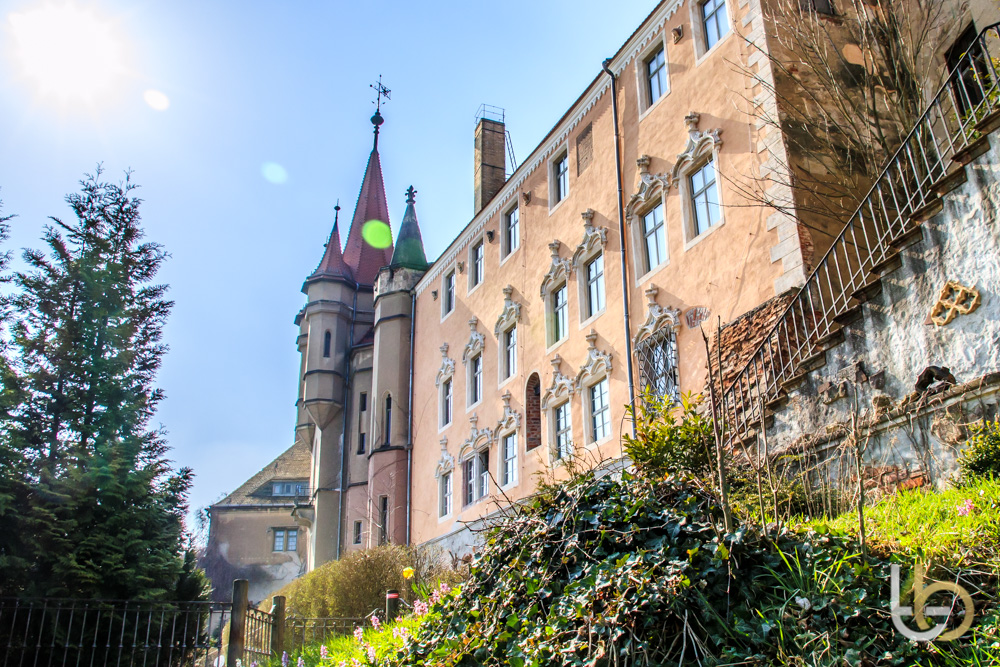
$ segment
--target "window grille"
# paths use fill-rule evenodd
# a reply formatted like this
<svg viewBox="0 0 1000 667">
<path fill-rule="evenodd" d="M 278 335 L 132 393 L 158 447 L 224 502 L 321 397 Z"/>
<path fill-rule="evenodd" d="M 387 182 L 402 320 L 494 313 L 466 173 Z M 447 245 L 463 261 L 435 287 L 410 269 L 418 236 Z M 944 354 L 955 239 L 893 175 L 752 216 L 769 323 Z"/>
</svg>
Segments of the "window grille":
<svg viewBox="0 0 1000 667">
<path fill-rule="evenodd" d="M 679 385 L 677 367 L 678 362 L 676 332 L 670 327 L 663 327 L 639 343 L 636 347 L 640 377 L 640 390 L 648 405 L 650 401 L 669 397 L 674 402 L 679 402 Z"/>
</svg>

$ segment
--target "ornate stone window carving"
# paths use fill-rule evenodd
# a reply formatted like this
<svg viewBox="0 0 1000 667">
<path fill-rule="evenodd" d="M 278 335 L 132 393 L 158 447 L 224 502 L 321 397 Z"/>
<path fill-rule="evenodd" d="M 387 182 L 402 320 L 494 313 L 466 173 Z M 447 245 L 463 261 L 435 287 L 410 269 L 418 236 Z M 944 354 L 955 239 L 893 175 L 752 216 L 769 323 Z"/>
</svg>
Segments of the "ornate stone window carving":
<svg viewBox="0 0 1000 667">
<path fill-rule="evenodd" d="M 639 171 L 639 183 L 636 191 L 630 198 L 625 210 L 632 246 L 635 275 L 640 277 L 669 262 L 668 241 L 665 216 L 665 197 L 673 182 L 673 177 L 666 173 L 650 173 L 649 168 L 651 160 L 649 156 L 643 155 L 636 160 Z"/>
<path fill-rule="evenodd" d="M 442 361 L 441 366 L 437 374 L 435 382 L 435 386 L 440 388 L 443 382 L 452 378 L 454 375 L 456 365 L 454 360 L 448 357 L 448 351 L 449 347 L 448 343 L 445 343 L 439 348 L 442 354 Z"/>
<path fill-rule="evenodd" d="M 441 448 L 441 456 L 435 470 L 435 477 L 438 481 L 439 501 L 439 519 L 452 515 L 454 498 L 455 458 L 447 450 L 447 438 L 442 438 L 440 442 Z"/>
<path fill-rule="evenodd" d="M 576 377 L 576 388 L 578 392 L 598 379 L 608 376 L 612 368 L 612 357 L 611 353 L 601 351 L 596 348 L 596 343 L 599 335 L 593 329 L 585 336 L 588 343 L 588 355 L 587 359 L 580 369 Z"/>
<path fill-rule="evenodd" d="M 541 410 L 548 410 L 556 404 L 572 396 L 575 392 L 576 384 L 573 378 L 563 375 L 560 370 L 562 359 L 558 354 L 550 360 L 553 370 L 553 374 L 551 383 L 542 396 L 541 405 Z"/>
<path fill-rule="evenodd" d="M 485 343 L 485 335 L 478 331 L 478 318 L 474 317 L 468 321 L 470 328 L 470 335 L 469 340 L 463 351 L 462 363 L 467 366 L 470 360 L 483 351 Z"/>
<path fill-rule="evenodd" d="M 566 282 L 568 279 L 572 265 L 571 261 L 567 259 L 559 257 L 559 252 L 561 245 L 559 241 L 554 240 L 548 244 L 551 255 L 551 263 L 550 268 L 543 279 L 540 291 L 540 295 L 544 298 L 557 286 Z"/>
<path fill-rule="evenodd" d="M 441 448 L 441 455 L 435 469 L 435 478 L 440 479 L 442 475 L 453 471 L 455 466 L 455 457 L 450 454 L 447 450 L 447 445 L 448 441 L 446 437 L 439 441 Z"/>
<path fill-rule="evenodd" d="M 489 450 L 493 442 L 493 430 L 489 428 L 478 428 L 478 416 L 474 413 L 470 418 L 470 428 L 469 435 L 461 447 L 458 459 L 461 463 L 462 475 L 462 491 L 463 505 L 470 505 L 489 494 Z"/>
<path fill-rule="evenodd" d="M 503 288 L 504 300 L 504 306 L 495 326 L 495 335 L 499 338 L 502 332 L 507 330 L 520 320 L 521 304 L 513 300 L 513 288 L 510 284 Z"/>
<path fill-rule="evenodd" d="M 671 182 L 679 188 L 682 202 L 686 247 L 690 247 L 695 239 L 723 223 L 720 189 L 717 176 L 718 150 L 722 143 L 720 128 L 703 131 L 699 130 L 700 114 L 691 111 L 685 118 L 688 134 L 688 140 L 685 150 L 677 156 L 677 161 L 671 172 Z"/>
<path fill-rule="evenodd" d="M 510 404 L 512 397 L 511 393 L 508 391 L 501 396 L 503 403 L 503 414 L 502 418 L 498 420 L 496 428 L 494 430 L 493 440 L 497 441 L 502 433 L 519 429 L 521 424 L 521 414 L 512 408 Z"/>
<path fill-rule="evenodd" d="M 581 214 L 584 221 L 584 237 L 581 243 L 576 249 L 572 258 L 572 266 L 577 273 L 577 277 L 581 320 L 586 321 L 601 314 L 605 310 L 606 304 L 604 267 L 604 248 L 607 242 L 607 228 L 593 226 L 594 212 L 591 208 Z"/>
<path fill-rule="evenodd" d="M 676 336 L 681 326 L 680 310 L 665 308 L 655 302 L 658 289 L 654 284 L 644 291 L 648 304 L 647 318 L 634 337 L 633 344 L 639 367 L 640 385 L 640 393 L 648 405 L 654 401 L 669 396 L 675 402 L 679 400 L 679 388 L 677 342 Z"/>
</svg>

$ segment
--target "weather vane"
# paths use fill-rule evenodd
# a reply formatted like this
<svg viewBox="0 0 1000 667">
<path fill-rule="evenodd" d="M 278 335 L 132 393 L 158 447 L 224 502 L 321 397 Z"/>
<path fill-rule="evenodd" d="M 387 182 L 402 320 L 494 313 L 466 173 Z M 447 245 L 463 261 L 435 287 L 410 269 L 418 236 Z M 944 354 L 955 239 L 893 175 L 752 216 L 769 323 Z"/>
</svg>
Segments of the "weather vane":
<svg viewBox="0 0 1000 667">
<path fill-rule="evenodd" d="M 383 85 L 381 81 L 381 73 L 377 82 L 369 86 L 377 92 L 375 104 L 377 108 L 375 113 L 370 120 L 374 126 L 374 149 L 377 150 L 378 144 L 379 128 L 385 122 L 380 113 L 381 100 L 384 96 L 385 100 L 390 100 L 390 90 Z"/>
<path fill-rule="evenodd" d="M 380 110 L 380 103 L 383 96 L 386 100 L 391 100 L 390 96 L 391 90 L 384 86 L 381 81 L 381 73 L 377 82 L 369 86 L 377 92 L 377 98 L 375 102 L 377 107 L 377 114 Z"/>
</svg>

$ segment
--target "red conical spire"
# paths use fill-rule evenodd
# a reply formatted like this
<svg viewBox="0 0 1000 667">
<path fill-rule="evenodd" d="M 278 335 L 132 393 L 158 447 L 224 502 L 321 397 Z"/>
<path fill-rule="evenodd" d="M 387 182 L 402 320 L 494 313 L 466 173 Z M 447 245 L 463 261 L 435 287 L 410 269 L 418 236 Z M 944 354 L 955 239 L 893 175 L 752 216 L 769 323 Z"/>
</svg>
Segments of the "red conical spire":
<svg viewBox="0 0 1000 667">
<path fill-rule="evenodd" d="M 390 264 L 393 251 L 391 240 L 391 230 L 386 230 L 389 240 L 388 246 L 384 248 L 377 248 L 369 244 L 363 237 L 363 229 L 366 222 L 377 219 L 389 227 L 389 218 L 379 154 L 376 147 L 370 156 L 344 251 L 344 259 L 353 272 L 358 283 L 364 285 L 374 285 L 379 269 Z"/>
<path fill-rule="evenodd" d="M 339 212 L 340 208 L 339 203 L 335 207 L 335 220 L 331 234 L 326 246 L 324 255 L 316 270 L 309 277 L 306 281 L 325 278 L 334 279 L 345 279 L 354 282 L 354 275 L 350 266 L 346 263 L 341 248 L 341 240 L 339 232 Z"/>
</svg>

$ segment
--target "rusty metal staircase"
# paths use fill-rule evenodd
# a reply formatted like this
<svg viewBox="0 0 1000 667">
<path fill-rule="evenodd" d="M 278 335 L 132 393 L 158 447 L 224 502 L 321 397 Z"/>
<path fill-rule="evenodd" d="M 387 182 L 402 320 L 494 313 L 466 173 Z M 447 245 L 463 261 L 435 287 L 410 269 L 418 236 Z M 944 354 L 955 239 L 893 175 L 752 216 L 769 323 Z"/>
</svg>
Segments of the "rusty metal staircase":
<svg viewBox="0 0 1000 667">
<path fill-rule="evenodd" d="M 882 277 L 901 266 L 900 250 L 922 239 L 921 224 L 941 210 L 943 196 L 966 181 L 965 165 L 989 149 L 988 134 L 1000 126 L 1000 23 L 985 28 L 948 77 L 831 246 L 755 350 L 750 359 L 722 391 L 717 417 L 725 417 L 728 447 L 753 436 L 808 373 L 825 365 L 826 351 L 844 340 L 844 327 L 862 316 L 862 305 L 882 291 Z"/>
</svg>

